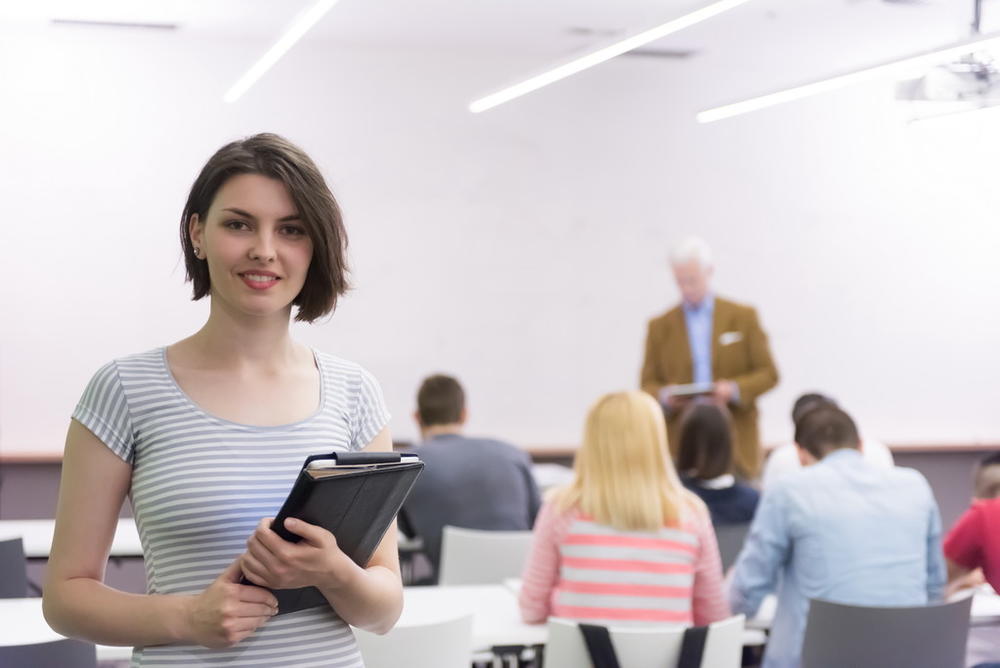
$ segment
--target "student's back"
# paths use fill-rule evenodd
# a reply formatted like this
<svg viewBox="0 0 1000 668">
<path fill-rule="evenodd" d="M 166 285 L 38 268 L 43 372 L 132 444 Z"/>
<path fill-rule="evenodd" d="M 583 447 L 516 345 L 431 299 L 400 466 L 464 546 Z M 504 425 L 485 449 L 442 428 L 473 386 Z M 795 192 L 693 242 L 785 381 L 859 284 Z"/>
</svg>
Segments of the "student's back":
<svg viewBox="0 0 1000 668">
<path fill-rule="evenodd" d="M 425 467 L 405 504 L 406 514 L 418 536 L 424 541 L 425 550 L 437 573 L 440 556 L 442 530 L 445 525 L 484 530 L 530 530 L 540 504 L 539 492 L 532 477 L 530 457 L 523 451 L 510 444 L 497 440 L 467 437 L 457 434 L 443 434 L 431 438 L 417 449 Z"/>
<path fill-rule="evenodd" d="M 745 546 L 736 565 L 735 587 L 741 591 L 739 599 L 757 599 L 754 589 L 769 590 L 778 583 L 778 606 L 764 663 L 765 668 L 797 666 L 810 599 L 817 598 L 846 604 L 876 606 L 914 606 L 929 603 L 941 595 L 945 583 L 940 547 L 941 526 L 936 504 L 927 481 L 915 470 L 902 468 L 882 469 L 867 462 L 857 450 L 844 449 L 827 455 L 822 461 L 780 481 L 764 494 Z M 773 570 L 761 566 L 763 553 L 772 564 L 784 564 Z M 755 604 L 743 608 L 738 599 L 733 606 L 738 612 L 756 608 Z"/>
</svg>

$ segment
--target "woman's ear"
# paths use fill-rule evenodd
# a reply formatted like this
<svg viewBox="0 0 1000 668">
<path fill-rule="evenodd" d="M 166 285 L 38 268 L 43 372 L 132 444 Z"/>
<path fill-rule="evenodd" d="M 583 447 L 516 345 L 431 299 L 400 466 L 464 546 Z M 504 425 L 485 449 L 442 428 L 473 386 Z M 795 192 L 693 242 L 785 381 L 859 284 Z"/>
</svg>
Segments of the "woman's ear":
<svg viewBox="0 0 1000 668">
<path fill-rule="evenodd" d="M 200 219 L 197 213 L 191 215 L 188 225 L 189 233 L 192 243 L 197 248 L 202 247 L 203 239 L 204 223 Z"/>
</svg>

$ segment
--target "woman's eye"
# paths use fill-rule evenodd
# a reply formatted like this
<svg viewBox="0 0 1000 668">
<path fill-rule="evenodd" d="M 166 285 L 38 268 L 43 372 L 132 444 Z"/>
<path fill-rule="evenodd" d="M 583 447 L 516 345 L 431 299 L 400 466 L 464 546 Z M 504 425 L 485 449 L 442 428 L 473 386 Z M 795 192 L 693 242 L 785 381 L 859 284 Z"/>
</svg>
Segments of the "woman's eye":
<svg viewBox="0 0 1000 668">
<path fill-rule="evenodd" d="M 231 220 L 224 223 L 225 227 L 235 230 L 248 229 L 248 225 L 244 221 L 236 220 Z"/>
<path fill-rule="evenodd" d="M 303 236 L 307 233 L 304 228 L 297 226 L 286 226 L 283 228 L 286 235 L 292 236 Z"/>
</svg>

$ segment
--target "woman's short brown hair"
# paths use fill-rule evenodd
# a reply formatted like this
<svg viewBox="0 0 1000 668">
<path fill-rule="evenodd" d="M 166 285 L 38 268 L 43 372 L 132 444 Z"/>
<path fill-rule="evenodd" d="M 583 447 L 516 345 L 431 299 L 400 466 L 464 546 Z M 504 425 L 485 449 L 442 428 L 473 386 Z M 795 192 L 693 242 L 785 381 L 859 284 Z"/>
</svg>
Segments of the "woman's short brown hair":
<svg viewBox="0 0 1000 668">
<path fill-rule="evenodd" d="M 681 422 L 677 462 L 677 468 L 680 473 L 690 475 L 697 479 L 709 480 L 731 472 L 732 468 L 734 436 L 730 416 L 726 408 L 713 402 L 696 401 L 684 412 Z"/>
<path fill-rule="evenodd" d="M 194 182 L 182 215 L 180 234 L 186 269 L 186 280 L 193 282 L 193 300 L 198 300 L 210 293 L 211 284 L 207 264 L 195 256 L 189 228 L 191 217 L 196 214 L 204 222 L 217 192 L 230 178 L 242 174 L 257 174 L 278 180 L 286 186 L 313 245 L 313 253 L 303 288 L 293 301 L 298 308 L 295 320 L 310 322 L 334 311 L 339 296 L 349 289 L 346 253 L 347 237 L 340 208 L 317 166 L 304 151 L 279 135 L 262 133 L 224 145 L 209 159 Z"/>
</svg>

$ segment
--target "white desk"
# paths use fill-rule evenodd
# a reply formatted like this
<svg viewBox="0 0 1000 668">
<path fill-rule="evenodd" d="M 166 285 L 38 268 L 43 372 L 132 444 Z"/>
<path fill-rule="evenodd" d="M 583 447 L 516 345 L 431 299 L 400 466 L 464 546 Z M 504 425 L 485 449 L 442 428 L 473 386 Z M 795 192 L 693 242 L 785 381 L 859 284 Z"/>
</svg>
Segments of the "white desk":
<svg viewBox="0 0 1000 668">
<path fill-rule="evenodd" d="M 544 644 L 547 639 L 547 624 L 527 624 L 522 621 L 516 595 L 508 585 L 466 585 L 462 586 L 404 587 L 404 609 L 397 626 L 407 626 L 425 624 L 439 619 L 452 618 L 456 613 L 469 612 L 473 614 L 473 648 L 476 652 L 487 650 L 495 645 L 527 645 Z M 744 632 L 744 645 L 761 645 L 764 638 L 762 631 L 749 629 Z"/>
<path fill-rule="evenodd" d="M 47 558 L 50 552 L 54 530 L 55 520 L 0 520 L 0 540 L 21 537 L 23 541 L 25 554 L 29 558 Z M 140 539 L 134 520 L 130 518 L 120 518 L 109 554 L 113 557 L 142 557 L 142 551 Z"/>
<path fill-rule="evenodd" d="M 22 599 L 0 599 L 0 646 L 34 644 L 62 640 L 64 637 L 52 630 L 45 622 L 42 611 L 42 598 L 26 598 Z M 96 646 L 98 661 L 127 661 L 131 657 L 132 647 Z"/>
<path fill-rule="evenodd" d="M 1000 595 L 996 594 L 988 584 L 973 591 L 973 599 L 970 616 L 970 625 L 975 626 L 987 626 L 1000 624 Z M 763 630 L 770 628 L 777 608 L 777 598 L 772 594 L 765 597 L 755 616 L 747 620 L 747 628 Z"/>
</svg>

